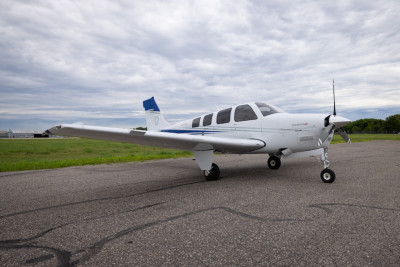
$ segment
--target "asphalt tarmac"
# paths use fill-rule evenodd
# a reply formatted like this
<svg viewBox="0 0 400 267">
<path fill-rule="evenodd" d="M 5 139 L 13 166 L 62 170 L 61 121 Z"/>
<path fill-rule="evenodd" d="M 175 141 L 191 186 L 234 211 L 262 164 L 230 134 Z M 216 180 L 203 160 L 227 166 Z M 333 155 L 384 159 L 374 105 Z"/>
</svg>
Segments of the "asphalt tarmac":
<svg viewBox="0 0 400 267">
<path fill-rule="evenodd" d="M 283 159 L 280 170 L 270 170 L 267 166 L 267 155 L 218 155 L 215 159 L 221 170 L 221 179 L 214 182 L 206 182 L 194 159 L 188 158 L 135 163 L 74 167 L 52 170 L 0 173 L 0 266 L 70 266 L 75 265 L 96 266 L 258 266 L 292 265 L 323 266 L 400 266 L 400 141 L 378 141 L 360 143 L 331 145 L 329 151 L 330 166 L 336 173 L 336 181 L 332 184 L 324 184 L 319 177 L 324 164 L 313 158 Z"/>
</svg>

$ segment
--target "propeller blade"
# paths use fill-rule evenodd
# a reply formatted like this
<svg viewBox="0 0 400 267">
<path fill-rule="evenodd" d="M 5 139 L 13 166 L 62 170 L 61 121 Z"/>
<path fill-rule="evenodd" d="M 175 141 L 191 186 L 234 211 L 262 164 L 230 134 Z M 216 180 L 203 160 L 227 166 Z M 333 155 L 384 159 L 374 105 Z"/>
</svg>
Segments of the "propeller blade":
<svg viewBox="0 0 400 267">
<path fill-rule="evenodd" d="M 347 144 L 351 144 L 351 141 L 347 134 L 343 128 L 339 128 L 338 131 L 339 134 Z"/>
<path fill-rule="evenodd" d="M 331 123 L 333 124 L 330 124 L 327 128 L 326 126 L 318 141 L 318 146 L 322 146 L 322 145 L 327 139 L 334 129 L 335 128 L 335 124 Z"/>
<path fill-rule="evenodd" d="M 335 92 L 334 79 L 333 82 L 333 93 L 334 107 L 333 116 L 336 116 L 336 111 L 335 96 Z"/>
</svg>

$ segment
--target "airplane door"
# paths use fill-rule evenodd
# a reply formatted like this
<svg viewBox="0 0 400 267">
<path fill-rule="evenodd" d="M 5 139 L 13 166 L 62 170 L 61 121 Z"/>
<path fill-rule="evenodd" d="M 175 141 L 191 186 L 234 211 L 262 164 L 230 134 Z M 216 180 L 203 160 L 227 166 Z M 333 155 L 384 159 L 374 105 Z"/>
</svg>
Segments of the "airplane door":
<svg viewBox="0 0 400 267">
<path fill-rule="evenodd" d="M 243 104 L 245 105 L 240 105 L 236 107 L 233 113 L 233 125 L 235 132 L 235 136 L 238 138 L 257 138 L 257 137 L 261 131 L 261 118 L 258 117 L 251 106 L 247 104 Z"/>
</svg>

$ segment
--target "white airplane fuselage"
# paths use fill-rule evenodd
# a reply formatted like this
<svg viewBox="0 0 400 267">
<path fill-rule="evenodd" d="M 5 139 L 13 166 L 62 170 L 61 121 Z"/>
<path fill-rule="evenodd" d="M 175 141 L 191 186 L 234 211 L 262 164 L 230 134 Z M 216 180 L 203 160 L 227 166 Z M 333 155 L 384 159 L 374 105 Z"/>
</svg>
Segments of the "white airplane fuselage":
<svg viewBox="0 0 400 267">
<path fill-rule="evenodd" d="M 160 129 L 161 132 L 180 133 L 196 135 L 204 135 L 217 137 L 230 138 L 250 139 L 259 140 L 265 143 L 264 147 L 247 153 L 264 153 L 271 154 L 289 148 L 293 153 L 323 148 L 327 148 L 332 139 L 333 131 L 322 145 L 318 145 L 318 140 L 325 128 L 324 121 L 330 114 L 295 114 L 287 113 L 282 111 L 265 116 L 261 112 L 259 108 L 253 103 L 247 103 L 252 109 L 257 117 L 256 119 L 241 121 L 235 121 L 235 116 L 236 106 L 232 107 L 231 113 L 229 117 L 229 122 L 223 123 L 217 123 L 217 118 L 219 111 L 207 114 L 196 118 L 200 118 L 199 125 L 193 128 L 193 120 L 188 120 Z M 204 120 L 205 116 L 213 113 L 210 125 L 204 126 Z M 344 118 L 336 117 L 337 120 L 343 122 L 350 121 Z M 221 151 L 225 153 L 230 151 Z"/>
</svg>

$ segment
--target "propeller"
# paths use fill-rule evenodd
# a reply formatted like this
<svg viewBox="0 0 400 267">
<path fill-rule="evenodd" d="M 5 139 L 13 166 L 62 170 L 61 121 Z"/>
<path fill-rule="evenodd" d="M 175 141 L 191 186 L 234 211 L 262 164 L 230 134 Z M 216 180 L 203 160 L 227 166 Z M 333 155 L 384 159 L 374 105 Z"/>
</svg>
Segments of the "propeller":
<svg viewBox="0 0 400 267">
<path fill-rule="evenodd" d="M 336 112 L 335 97 L 335 92 L 334 79 L 333 82 L 333 93 L 334 107 L 333 115 L 336 116 Z"/>
<path fill-rule="evenodd" d="M 345 130 L 341 127 L 338 130 L 339 135 L 340 135 L 346 143 L 351 144 L 351 141 Z"/>
<path fill-rule="evenodd" d="M 334 102 L 333 117 L 330 115 L 325 118 L 324 125 L 325 127 L 319 139 L 318 140 L 318 146 L 322 146 L 322 145 L 328 138 L 335 129 L 339 129 L 338 130 L 339 135 L 343 138 L 343 140 L 350 145 L 351 141 L 344 129 L 341 127 L 343 126 L 350 122 L 351 121 L 347 119 L 336 115 L 335 91 L 334 81 L 333 79 L 333 98 Z"/>
<path fill-rule="evenodd" d="M 334 129 L 335 128 L 335 124 L 332 123 L 330 124 L 326 127 L 325 128 L 323 132 L 318 141 L 318 146 L 322 146 L 322 145 L 327 139 Z"/>
</svg>

